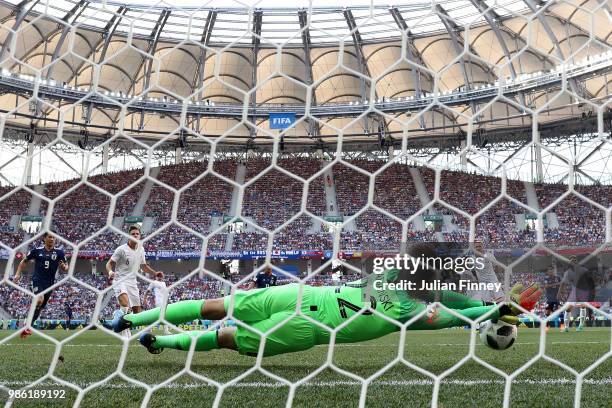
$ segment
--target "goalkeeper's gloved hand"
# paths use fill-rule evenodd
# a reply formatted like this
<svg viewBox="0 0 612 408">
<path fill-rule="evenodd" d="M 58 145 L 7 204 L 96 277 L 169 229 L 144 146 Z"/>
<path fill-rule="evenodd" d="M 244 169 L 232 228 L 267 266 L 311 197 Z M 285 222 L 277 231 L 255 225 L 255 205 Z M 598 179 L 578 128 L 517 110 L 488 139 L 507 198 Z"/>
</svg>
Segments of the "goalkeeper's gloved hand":
<svg viewBox="0 0 612 408">
<path fill-rule="evenodd" d="M 536 304 L 542 295 L 542 291 L 537 284 L 532 285 L 525 290 L 523 284 L 517 284 L 510 290 L 510 300 L 525 310 L 530 311 L 534 308 Z M 500 307 L 500 320 L 510 324 L 518 324 L 519 320 L 517 316 L 524 312 L 513 304 L 507 304 Z"/>
<path fill-rule="evenodd" d="M 534 284 L 524 290 L 522 284 L 517 284 L 511 289 L 510 293 L 510 297 L 512 301 L 520 306 L 523 310 L 531 311 L 535 306 L 542 296 L 542 292 L 538 284 Z M 517 307 L 511 304 L 511 308 L 514 315 L 518 315 L 524 312 Z"/>
</svg>

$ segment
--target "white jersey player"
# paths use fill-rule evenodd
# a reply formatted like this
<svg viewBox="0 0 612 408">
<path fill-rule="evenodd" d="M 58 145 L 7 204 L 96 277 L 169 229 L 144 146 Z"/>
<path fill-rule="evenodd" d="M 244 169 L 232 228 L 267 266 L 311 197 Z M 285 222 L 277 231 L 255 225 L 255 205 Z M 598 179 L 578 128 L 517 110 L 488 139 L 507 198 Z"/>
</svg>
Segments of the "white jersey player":
<svg viewBox="0 0 612 408">
<path fill-rule="evenodd" d="M 564 312 L 564 332 L 569 331 L 570 319 L 573 313 L 574 306 L 578 306 L 579 312 L 579 324 L 576 331 L 582 331 L 585 325 L 587 310 L 583 302 L 593 301 L 595 293 L 595 284 L 591 272 L 587 267 L 578 264 L 575 256 L 569 256 L 570 265 L 564 274 L 559 287 L 558 297 L 560 301 L 572 304 Z"/>
<path fill-rule="evenodd" d="M 144 250 L 142 245 L 137 244 L 141 237 L 140 227 L 133 225 L 129 229 L 129 234 L 134 238 L 117 248 L 106 265 L 109 280 L 111 280 L 114 292 L 122 311 L 127 314 L 130 310 L 135 313 L 139 313 L 142 309 L 140 299 L 140 295 L 137 282 L 137 272 L 142 269 L 145 272 L 153 276 L 159 276 L 163 278 L 163 272 L 153 270 L 146 262 Z M 130 333 L 129 330 L 123 333 L 124 336 L 129 337 Z"/>
<path fill-rule="evenodd" d="M 162 308 L 166 305 L 169 297 L 168 289 L 164 281 L 162 276 L 156 276 L 155 280 L 148 286 L 145 292 L 145 298 L 147 293 L 152 293 L 154 298 L 155 303 L 155 307 Z M 166 325 L 160 325 L 163 326 L 164 334 L 168 335 L 170 332 Z"/>
<path fill-rule="evenodd" d="M 482 242 L 475 242 L 475 248 L 476 252 L 475 256 L 482 256 L 484 266 L 481 268 L 475 268 L 468 272 L 472 276 L 469 276 L 470 280 L 481 283 L 499 283 L 497 275 L 495 271 L 495 265 L 496 259 L 492 250 L 484 249 L 484 246 Z M 487 302 L 497 302 L 503 300 L 504 296 L 503 290 L 500 289 L 499 293 L 494 290 L 471 290 L 467 292 L 467 295 L 473 299 L 480 300 Z"/>
</svg>

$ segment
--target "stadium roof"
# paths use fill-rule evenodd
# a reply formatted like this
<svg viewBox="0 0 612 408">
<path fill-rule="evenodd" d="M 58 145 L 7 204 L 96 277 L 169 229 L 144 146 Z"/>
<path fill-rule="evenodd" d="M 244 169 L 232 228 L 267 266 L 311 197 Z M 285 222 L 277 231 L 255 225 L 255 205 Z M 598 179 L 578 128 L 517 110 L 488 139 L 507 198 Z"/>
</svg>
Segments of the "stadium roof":
<svg viewBox="0 0 612 408">
<path fill-rule="evenodd" d="M 251 45 L 251 35 L 244 35 L 253 19 L 253 14 L 260 10 L 263 14 L 261 36 L 267 40 L 276 44 L 284 43 L 301 45 L 301 37 L 295 34 L 300 30 L 298 12 L 310 8 L 307 1 L 284 1 L 281 8 L 278 1 L 260 2 L 250 9 L 240 4 L 227 1 L 198 2 L 192 1 L 158 2 L 134 1 L 110 1 L 104 2 L 95 0 L 89 2 L 73 21 L 77 24 L 94 28 L 103 29 L 121 7 L 126 6 L 128 10 L 116 30 L 117 34 L 131 32 L 138 36 L 149 36 L 161 14 L 169 8 L 172 12 L 159 35 L 164 40 L 199 40 L 212 11 L 217 13 L 215 23 L 211 30 L 211 44 L 235 43 Z M 376 1 L 371 7 L 369 1 L 350 1 L 350 9 L 364 41 L 378 41 L 400 36 L 390 10 L 389 2 Z M 310 21 L 311 33 L 311 43 L 316 44 L 336 43 L 336 38 L 350 37 L 350 30 L 342 13 L 346 8 L 329 2 L 314 2 Z M 416 36 L 445 31 L 445 26 L 437 16 L 432 14 L 432 3 L 427 1 L 415 1 L 395 6 L 402 14 L 407 25 Z M 458 25 L 471 24 L 485 24 L 486 20 L 474 4 L 467 0 L 453 0 L 439 2 Z M 61 19 L 79 2 L 75 0 L 56 0 L 49 4 L 39 3 L 32 10 Z M 502 18 L 527 11 L 526 3 L 509 0 L 502 0 L 496 7 L 496 14 Z M 9 3 L 20 4 L 15 0 L 9 0 Z"/>
<path fill-rule="evenodd" d="M 400 135 L 407 129 L 415 137 L 465 134 L 472 116 L 480 129 L 531 128 L 531 110 L 540 110 L 540 123 L 579 117 L 585 112 L 575 102 L 591 101 L 596 108 L 609 100 L 612 32 L 608 2 L 600 0 L 578 0 L 548 4 L 532 0 L 409 2 L 392 6 L 379 4 L 352 4 L 348 8 L 315 1 L 312 5 L 285 2 L 282 9 L 267 1 L 247 9 L 239 3 L 213 1 L 200 8 L 190 2 L 148 4 L 67 0 L 0 0 L 1 43 L 10 43 L 0 51 L 3 71 L 0 86 L 6 90 L 0 101 L 2 109 L 18 114 L 9 118 L 10 125 L 52 127 L 60 119 L 68 132 L 87 126 L 92 133 L 107 134 L 123 131 L 143 138 L 178 137 L 179 130 L 215 137 L 226 134 L 225 142 L 243 143 L 249 139 L 264 142 L 271 140 L 266 114 L 271 111 L 292 111 L 309 115 L 285 134 L 289 143 L 335 140 L 340 131 L 348 141 L 368 141 L 373 134 Z M 31 103 L 35 93 L 41 102 Z"/>
</svg>

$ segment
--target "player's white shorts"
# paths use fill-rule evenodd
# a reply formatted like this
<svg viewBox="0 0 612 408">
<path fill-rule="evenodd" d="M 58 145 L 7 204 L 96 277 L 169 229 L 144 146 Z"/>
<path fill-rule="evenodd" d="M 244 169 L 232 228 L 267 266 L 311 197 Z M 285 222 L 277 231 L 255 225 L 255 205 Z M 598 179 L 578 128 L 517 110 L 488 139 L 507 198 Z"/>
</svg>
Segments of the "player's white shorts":
<svg viewBox="0 0 612 408">
<path fill-rule="evenodd" d="M 140 295 L 138 285 L 136 279 L 121 279 L 113 283 L 113 289 L 117 300 L 121 294 L 125 293 L 128 297 L 130 307 L 141 306 Z"/>
</svg>

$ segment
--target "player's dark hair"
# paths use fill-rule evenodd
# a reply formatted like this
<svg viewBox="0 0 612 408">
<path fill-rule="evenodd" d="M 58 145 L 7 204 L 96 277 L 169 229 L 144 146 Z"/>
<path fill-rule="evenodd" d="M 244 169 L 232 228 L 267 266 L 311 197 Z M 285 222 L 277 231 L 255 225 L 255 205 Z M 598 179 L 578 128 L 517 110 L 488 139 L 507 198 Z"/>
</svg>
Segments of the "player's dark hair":
<svg viewBox="0 0 612 408">
<path fill-rule="evenodd" d="M 130 232 L 134 230 L 139 230 L 137 231 L 141 232 L 141 227 L 136 224 L 134 224 L 130 226 L 128 230 L 128 233 L 132 233 Z"/>
<path fill-rule="evenodd" d="M 56 232 L 52 230 L 48 230 L 44 232 L 42 238 L 43 236 L 43 239 L 47 237 L 48 236 L 52 235 Z"/>
</svg>

